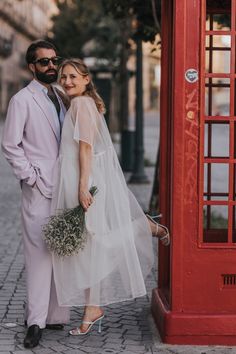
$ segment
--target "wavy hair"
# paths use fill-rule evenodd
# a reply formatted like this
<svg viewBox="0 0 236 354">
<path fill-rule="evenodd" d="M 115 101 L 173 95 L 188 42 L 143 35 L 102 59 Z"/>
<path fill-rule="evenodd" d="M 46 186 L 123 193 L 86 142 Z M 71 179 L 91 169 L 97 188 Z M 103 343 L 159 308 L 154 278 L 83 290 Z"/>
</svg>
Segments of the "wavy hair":
<svg viewBox="0 0 236 354">
<path fill-rule="evenodd" d="M 88 76 L 90 77 L 90 81 L 86 86 L 86 88 L 84 92 L 83 91 L 83 96 L 87 96 L 92 97 L 94 101 L 98 110 L 101 114 L 106 112 L 105 105 L 103 100 L 97 92 L 97 91 L 93 82 L 88 68 L 84 62 L 80 59 L 76 58 L 71 58 L 69 59 L 64 60 L 59 69 L 59 76 L 60 78 L 63 68 L 67 65 L 71 65 L 80 75 L 84 76 Z"/>
</svg>

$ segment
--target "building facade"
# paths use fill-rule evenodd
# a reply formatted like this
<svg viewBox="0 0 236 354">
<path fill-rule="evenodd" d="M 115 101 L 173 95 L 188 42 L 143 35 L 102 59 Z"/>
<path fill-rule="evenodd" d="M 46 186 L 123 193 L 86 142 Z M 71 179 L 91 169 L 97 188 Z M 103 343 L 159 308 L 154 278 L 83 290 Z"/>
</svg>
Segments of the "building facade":
<svg viewBox="0 0 236 354">
<path fill-rule="evenodd" d="M 4 117 L 6 113 L 8 103 L 13 94 L 26 85 L 30 81 L 31 77 L 25 62 L 25 52 L 27 48 L 32 41 L 45 36 L 51 24 L 50 21 L 51 15 L 57 11 L 57 9 L 54 0 L 1 0 L 0 3 L 0 118 Z"/>
</svg>

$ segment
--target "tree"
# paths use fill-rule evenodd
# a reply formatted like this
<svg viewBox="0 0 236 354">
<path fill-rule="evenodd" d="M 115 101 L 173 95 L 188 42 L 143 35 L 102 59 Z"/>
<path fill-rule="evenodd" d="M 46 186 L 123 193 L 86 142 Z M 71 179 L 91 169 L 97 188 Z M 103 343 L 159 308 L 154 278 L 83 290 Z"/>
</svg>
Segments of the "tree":
<svg viewBox="0 0 236 354">
<path fill-rule="evenodd" d="M 121 23 L 125 22 L 128 28 L 126 41 L 129 37 L 135 40 L 137 49 L 136 54 L 137 61 L 136 82 L 136 121 L 135 144 L 135 159 L 131 181 L 137 183 L 147 183 L 147 178 L 144 172 L 144 160 L 143 137 L 143 116 L 142 77 L 142 41 L 149 41 L 154 43 L 156 39 L 156 35 L 160 32 L 160 13 L 161 0 L 151 0 L 147 1 L 139 0 L 103 0 L 104 7 L 106 8 L 107 12 L 112 14 L 114 18 Z M 124 140 L 128 135 L 126 132 L 128 117 L 123 116 L 121 121 L 125 122 L 122 133 L 121 146 L 129 146 Z M 125 95 L 121 95 L 121 107 L 127 107 L 127 98 Z M 122 155 L 121 162 L 129 152 L 124 150 L 124 158 Z M 120 111 L 124 114 L 127 113 L 127 109 Z M 128 76 L 123 73 L 123 78 Z M 125 52 L 125 45 L 123 45 L 123 49 Z M 123 70 L 125 70 L 125 66 L 123 65 Z"/>
<path fill-rule="evenodd" d="M 109 13 L 117 20 L 121 21 L 129 18 L 130 28 L 130 37 L 135 38 L 140 38 L 144 41 L 149 41 L 154 44 L 156 36 L 160 31 L 161 5 L 161 0 L 150 0 L 146 1 L 140 0 L 103 0 L 104 7 L 108 13 Z"/>
<path fill-rule="evenodd" d="M 107 78 L 100 79 L 97 74 L 101 71 L 111 72 L 114 78 L 119 63 L 119 59 L 121 44 L 120 46 L 121 37 L 119 29 L 116 22 L 112 17 L 106 14 L 103 5 L 102 0 L 56 0 L 59 11 L 57 15 L 52 18 L 53 22 L 53 27 L 50 33 L 51 39 L 58 48 L 61 56 L 65 57 L 94 58 L 91 62 L 90 70 L 93 75 L 94 82 L 103 98 L 107 108 L 106 117 L 107 123 L 112 127 L 109 120 L 110 114 L 110 96 L 112 87 L 111 83 L 111 79 Z"/>
<path fill-rule="evenodd" d="M 62 56 L 69 57 L 78 57 L 82 58 L 86 56 L 95 56 L 95 57 L 108 59 L 111 63 L 115 61 L 119 52 L 120 35 L 116 24 L 113 19 L 105 14 L 102 0 L 55 0 L 59 10 L 59 13 L 52 18 L 53 22 L 53 26 L 50 35 L 52 40 L 59 49 Z"/>
</svg>

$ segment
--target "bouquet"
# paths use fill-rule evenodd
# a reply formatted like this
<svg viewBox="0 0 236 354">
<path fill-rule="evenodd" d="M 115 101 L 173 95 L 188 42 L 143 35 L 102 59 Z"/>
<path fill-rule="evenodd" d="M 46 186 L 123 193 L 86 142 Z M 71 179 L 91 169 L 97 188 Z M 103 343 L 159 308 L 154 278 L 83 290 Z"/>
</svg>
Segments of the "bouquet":
<svg viewBox="0 0 236 354">
<path fill-rule="evenodd" d="M 85 212 L 82 206 L 79 205 L 74 208 L 64 210 L 57 215 L 51 216 L 48 223 L 43 226 L 44 239 L 46 243 L 49 250 L 50 251 L 58 256 L 62 257 L 69 256 L 76 254 L 83 249 L 86 243 L 88 232 L 86 228 L 85 221 Z M 92 186 L 90 190 L 91 195 L 94 196 L 98 191 L 96 186 Z"/>
</svg>

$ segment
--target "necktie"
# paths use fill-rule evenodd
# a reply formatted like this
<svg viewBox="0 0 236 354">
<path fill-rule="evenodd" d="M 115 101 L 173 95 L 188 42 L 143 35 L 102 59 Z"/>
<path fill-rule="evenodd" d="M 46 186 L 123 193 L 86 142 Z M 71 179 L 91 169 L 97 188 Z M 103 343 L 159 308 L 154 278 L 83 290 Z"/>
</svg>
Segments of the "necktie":
<svg viewBox="0 0 236 354">
<path fill-rule="evenodd" d="M 61 125 L 60 116 L 60 105 L 58 101 L 57 97 L 54 92 L 53 90 L 48 90 L 48 93 L 47 94 L 50 99 L 54 105 L 56 109 L 59 122 L 60 126 L 60 133 L 61 131 L 61 127 L 62 129 Z"/>
</svg>

